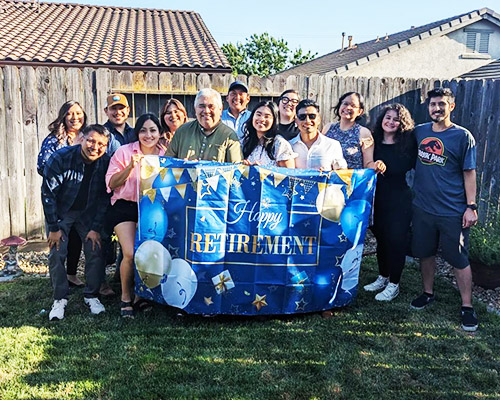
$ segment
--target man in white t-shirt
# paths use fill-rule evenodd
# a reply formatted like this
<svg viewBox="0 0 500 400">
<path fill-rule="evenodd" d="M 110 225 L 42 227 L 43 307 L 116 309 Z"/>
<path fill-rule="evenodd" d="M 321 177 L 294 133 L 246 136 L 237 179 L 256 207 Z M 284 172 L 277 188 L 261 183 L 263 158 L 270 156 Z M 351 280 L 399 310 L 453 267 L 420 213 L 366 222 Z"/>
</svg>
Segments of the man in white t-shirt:
<svg viewBox="0 0 500 400">
<path fill-rule="evenodd" d="M 295 159 L 296 168 L 302 169 L 331 170 L 347 168 L 347 163 L 344 159 L 340 143 L 336 140 L 327 137 L 321 134 L 319 130 L 321 119 L 319 112 L 319 106 L 315 101 L 308 99 L 304 99 L 297 104 L 296 111 L 296 123 L 301 134 L 291 141 L 293 149 L 299 156 Z"/>
</svg>

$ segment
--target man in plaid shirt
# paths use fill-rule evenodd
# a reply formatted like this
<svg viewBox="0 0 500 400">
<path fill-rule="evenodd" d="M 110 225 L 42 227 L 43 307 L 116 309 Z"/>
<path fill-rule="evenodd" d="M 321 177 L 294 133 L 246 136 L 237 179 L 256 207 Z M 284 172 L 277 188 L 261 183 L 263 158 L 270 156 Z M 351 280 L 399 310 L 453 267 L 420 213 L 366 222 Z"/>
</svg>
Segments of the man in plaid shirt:
<svg viewBox="0 0 500 400">
<path fill-rule="evenodd" d="M 63 319 L 69 290 L 64 264 L 67 254 L 67 238 L 70 230 L 74 225 L 84 244 L 86 286 L 84 290 L 85 304 L 89 306 L 92 314 L 99 314 L 106 310 L 97 297 L 99 291 L 104 263 L 101 247 L 100 233 L 103 227 L 105 216 L 109 202 L 109 196 L 106 191 L 105 176 L 109 162 L 109 157 L 106 153 L 110 133 L 104 126 L 95 124 L 87 127 L 82 132 L 82 144 L 63 148 L 53 153 L 44 168 L 42 190 L 42 201 L 49 232 L 48 243 L 50 248 L 49 259 L 49 268 L 54 294 L 54 302 L 48 320 Z"/>
</svg>

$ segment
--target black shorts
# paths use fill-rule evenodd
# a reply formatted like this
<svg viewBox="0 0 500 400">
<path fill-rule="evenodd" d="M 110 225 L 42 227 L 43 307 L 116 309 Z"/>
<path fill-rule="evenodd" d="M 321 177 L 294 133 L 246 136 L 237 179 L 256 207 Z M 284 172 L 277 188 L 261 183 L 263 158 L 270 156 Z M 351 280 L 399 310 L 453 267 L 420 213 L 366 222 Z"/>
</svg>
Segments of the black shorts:
<svg viewBox="0 0 500 400">
<path fill-rule="evenodd" d="M 107 226 L 113 229 L 117 224 L 124 222 L 138 222 L 138 203 L 125 200 L 117 200 L 114 205 L 111 206 L 108 211 L 106 220 L 107 222 Z"/>
<path fill-rule="evenodd" d="M 428 213 L 417 207 L 413 207 L 412 232 L 412 248 L 413 256 L 419 258 L 426 258 L 436 255 L 438 249 L 438 245 L 441 244 L 442 256 L 453 267 L 459 269 L 464 269 L 469 265 L 468 254 L 468 250 L 469 228 L 462 228 L 462 216 L 438 216 Z"/>
</svg>

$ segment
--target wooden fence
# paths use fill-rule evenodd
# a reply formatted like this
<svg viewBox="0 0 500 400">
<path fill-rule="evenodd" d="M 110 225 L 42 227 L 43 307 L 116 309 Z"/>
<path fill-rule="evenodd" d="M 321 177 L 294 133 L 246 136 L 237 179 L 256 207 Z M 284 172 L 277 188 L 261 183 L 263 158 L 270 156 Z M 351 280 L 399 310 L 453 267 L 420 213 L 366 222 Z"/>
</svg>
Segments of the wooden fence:
<svg viewBox="0 0 500 400">
<path fill-rule="evenodd" d="M 146 98 L 146 103 L 139 101 L 135 104 L 136 114 L 146 110 L 149 104 L 161 103 L 165 97 L 178 97 L 189 103 L 200 88 L 211 87 L 225 94 L 230 83 L 234 79 L 229 75 L 153 72 L 137 72 L 87 68 L 63 68 L 2 66 L 0 73 L 0 238 L 14 234 L 32 238 L 42 236 L 44 220 L 40 193 L 41 179 L 36 171 L 37 155 L 42 141 L 48 133 L 47 126 L 54 120 L 61 105 L 68 100 L 75 100 L 82 104 L 91 122 L 103 123 L 106 119 L 104 112 L 106 97 L 111 91 L 120 91 L 138 99 Z M 498 209 L 500 190 L 500 80 L 442 81 L 432 79 L 372 78 L 305 76 L 297 76 L 266 78 L 238 76 L 248 84 L 253 100 L 275 98 L 285 89 L 294 88 L 304 97 L 313 98 L 320 104 L 324 123 L 335 120 L 333 108 L 341 94 L 347 91 L 358 91 L 366 97 L 367 122 L 374 119 L 382 106 L 398 101 L 408 107 L 417 122 L 425 122 L 428 117 L 424 101 L 427 90 L 440 85 L 451 87 L 457 97 L 457 106 L 453 114 L 453 121 L 470 129 L 478 144 L 478 181 L 480 204 L 483 214 L 492 207 Z M 158 96 L 148 103 L 147 96 Z M 188 111 L 193 109 L 188 103 Z"/>
</svg>

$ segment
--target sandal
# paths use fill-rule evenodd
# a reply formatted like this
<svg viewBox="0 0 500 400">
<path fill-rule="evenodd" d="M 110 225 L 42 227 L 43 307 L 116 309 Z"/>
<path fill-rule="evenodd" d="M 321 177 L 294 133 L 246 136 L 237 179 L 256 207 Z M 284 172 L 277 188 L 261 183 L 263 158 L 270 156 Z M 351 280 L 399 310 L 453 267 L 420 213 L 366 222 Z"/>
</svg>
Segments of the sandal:
<svg viewBox="0 0 500 400">
<path fill-rule="evenodd" d="M 120 308 L 120 313 L 121 317 L 126 318 L 134 318 L 134 310 L 133 305 L 131 301 L 126 301 L 128 302 L 121 301 Z"/>
<path fill-rule="evenodd" d="M 145 299 L 141 298 L 138 301 L 133 304 L 133 307 L 136 312 L 149 312 L 152 310 L 152 306 L 151 302 Z"/>
</svg>

